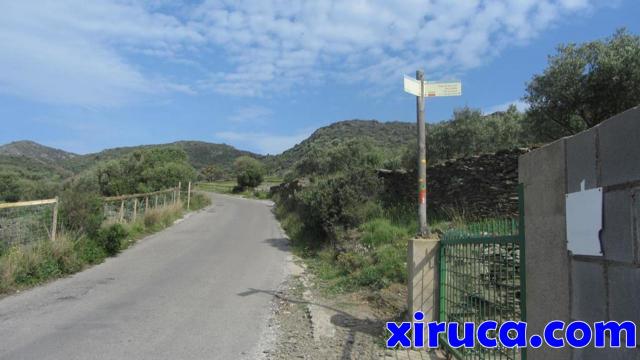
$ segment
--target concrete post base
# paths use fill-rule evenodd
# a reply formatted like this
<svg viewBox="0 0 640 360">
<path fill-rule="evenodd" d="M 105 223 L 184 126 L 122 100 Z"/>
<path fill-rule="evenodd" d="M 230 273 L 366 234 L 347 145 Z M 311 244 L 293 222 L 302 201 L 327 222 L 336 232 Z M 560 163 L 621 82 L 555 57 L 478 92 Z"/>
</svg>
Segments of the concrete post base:
<svg viewBox="0 0 640 360">
<path fill-rule="evenodd" d="M 438 320 L 438 308 L 439 298 L 438 294 L 439 274 L 438 258 L 440 244 L 439 240 L 431 239 L 413 239 L 409 241 L 407 267 L 408 265 L 408 301 L 409 321 L 413 321 L 413 314 L 417 311 L 422 311 L 425 316 L 423 320 L 425 323 Z M 428 341 L 427 334 L 424 339 Z"/>
</svg>

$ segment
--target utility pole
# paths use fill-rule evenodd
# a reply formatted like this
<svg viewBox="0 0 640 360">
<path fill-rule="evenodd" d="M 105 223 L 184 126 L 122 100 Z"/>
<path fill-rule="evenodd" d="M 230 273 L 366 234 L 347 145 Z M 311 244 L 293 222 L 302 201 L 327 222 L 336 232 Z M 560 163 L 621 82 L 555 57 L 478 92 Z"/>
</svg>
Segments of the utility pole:
<svg viewBox="0 0 640 360">
<path fill-rule="evenodd" d="M 427 221 L 427 208 L 426 197 L 427 193 L 426 184 L 426 129 L 424 115 L 425 110 L 424 95 L 424 73 L 421 69 L 416 72 L 416 78 L 420 83 L 420 94 L 416 97 L 417 107 L 418 157 L 418 201 L 418 213 L 419 235 L 424 236 L 429 236 L 430 233 Z"/>
</svg>

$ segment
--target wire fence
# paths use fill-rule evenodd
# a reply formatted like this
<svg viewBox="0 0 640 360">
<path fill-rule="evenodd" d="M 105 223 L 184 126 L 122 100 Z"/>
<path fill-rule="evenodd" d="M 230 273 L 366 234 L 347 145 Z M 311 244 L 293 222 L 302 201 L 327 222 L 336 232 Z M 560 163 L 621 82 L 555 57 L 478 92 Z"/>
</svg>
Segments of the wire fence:
<svg viewBox="0 0 640 360">
<path fill-rule="evenodd" d="M 110 222 L 114 222 L 127 223 L 135 221 L 151 209 L 162 208 L 176 204 L 181 200 L 181 191 L 177 188 L 173 188 L 156 192 L 110 197 L 104 198 L 103 208 L 105 221 Z"/>
<path fill-rule="evenodd" d="M 12 246 L 19 245 L 25 245 L 32 242 L 49 239 L 55 239 L 57 222 L 57 209 L 58 203 L 57 199 L 42 200 L 13 203 L 6 203 L 0 204 L 0 251 Z"/>
<path fill-rule="evenodd" d="M 444 234 L 441 240 L 439 265 L 440 269 L 439 294 L 440 321 L 464 323 L 471 322 L 477 325 L 486 320 L 496 321 L 498 326 L 507 321 L 526 321 L 526 292 L 524 258 L 524 219 L 522 187 L 519 191 L 520 202 L 518 219 L 491 219 L 450 230 Z M 446 348 L 458 359 L 505 359 L 514 360 L 526 359 L 526 349 L 512 349 L 499 346 L 491 349 L 481 347 L 471 348 L 454 348 L 443 338 Z"/>
<path fill-rule="evenodd" d="M 52 199 L 12 203 L 0 203 L 0 253 L 11 246 L 22 245 L 48 239 L 55 240 L 57 229 L 60 225 L 58 221 L 58 199 Z M 108 197 L 103 198 L 103 215 L 106 222 L 130 223 L 136 220 L 152 209 L 159 209 L 183 203 L 188 209 L 194 192 L 190 183 L 183 189 L 180 183 L 177 187 L 155 192 Z"/>
</svg>

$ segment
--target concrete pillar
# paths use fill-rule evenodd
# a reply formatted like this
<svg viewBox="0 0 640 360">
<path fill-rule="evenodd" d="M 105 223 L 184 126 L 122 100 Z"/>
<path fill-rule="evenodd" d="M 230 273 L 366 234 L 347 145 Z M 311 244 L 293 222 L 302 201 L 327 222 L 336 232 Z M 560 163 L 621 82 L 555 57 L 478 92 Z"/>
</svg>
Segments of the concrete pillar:
<svg viewBox="0 0 640 360">
<path fill-rule="evenodd" d="M 413 239 L 409 241 L 408 262 L 408 299 L 409 321 L 413 321 L 413 314 L 417 311 L 422 311 L 425 315 L 424 322 L 438 321 L 438 305 L 439 301 L 438 292 L 439 268 L 438 266 L 440 241 L 436 240 Z M 427 334 L 425 334 L 425 341 L 428 341 Z"/>
<path fill-rule="evenodd" d="M 542 334 L 547 322 L 554 320 L 570 321 L 570 260 L 567 248 L 565 199 L 566 187 L 566 139 L 562 139 L 521 156 L 519 160 L 519 181 L 524 184 L 524 200 L 526 263 L 526 291 L 528 334 Z M 538 349 L 528 348 L 527 355 L 529 360 L 544 359 L 571 359 L 571 348 L 553 349 L 544 346 Z"/>
</svg>

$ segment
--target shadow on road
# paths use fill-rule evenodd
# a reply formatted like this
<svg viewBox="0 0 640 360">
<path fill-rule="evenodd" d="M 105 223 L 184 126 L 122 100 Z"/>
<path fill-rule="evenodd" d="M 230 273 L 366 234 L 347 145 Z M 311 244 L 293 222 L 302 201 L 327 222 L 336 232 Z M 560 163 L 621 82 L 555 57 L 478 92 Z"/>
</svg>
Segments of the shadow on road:
<svg viewBox="0 0 640 360">
<path fill-rule="evenodd" d="M 280 250 L 285 252 L 289 252 L 290 251 L 289 240 L 286 238 L 272 238 L 262 241 Z"/>
<path fill-rule="evenodd" d="M 277 291 L 271 290 L 265 290 L 250 288 L 247 291 L 237 294 L 244 297 L 261 293 L 268 294 L 282 300 L 293 303 L 318 306 L 336 312 L 331 317 L 330 321 L 334 325 L 346 329 L 348 332 L 343 346 L 341 359 L 348 360 L 352 359 L 353 346 L 355 342 L 356 333 L 361 333 L 378 338 L 383 332 L 385 322 L 358 318 L 342 310 L 326 305 L 295 298 L 288 297 Z"/>
</svg>

